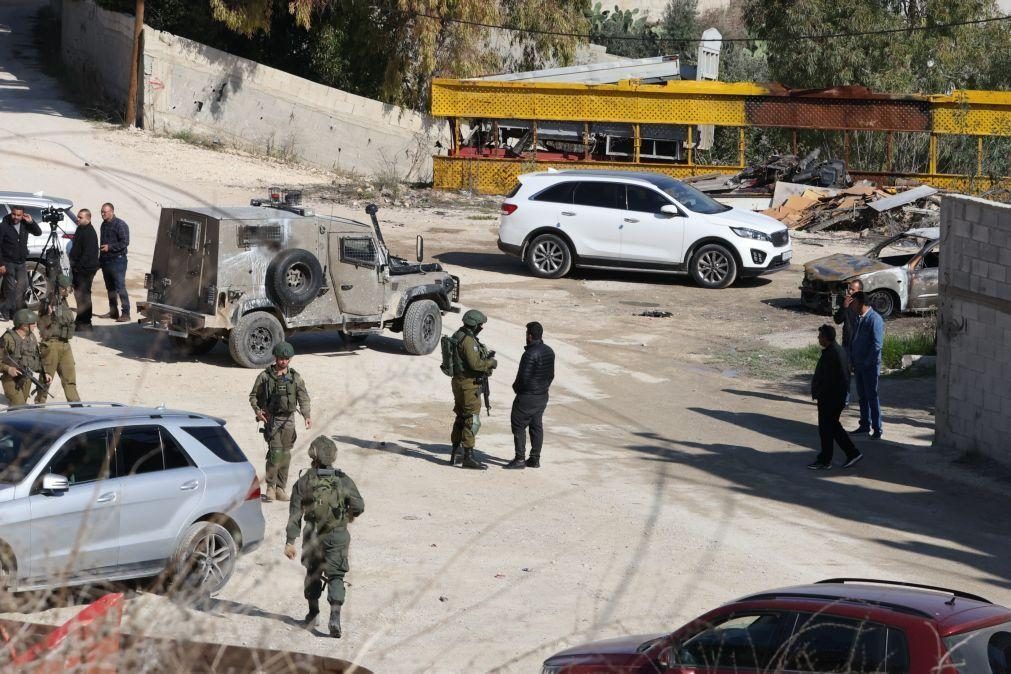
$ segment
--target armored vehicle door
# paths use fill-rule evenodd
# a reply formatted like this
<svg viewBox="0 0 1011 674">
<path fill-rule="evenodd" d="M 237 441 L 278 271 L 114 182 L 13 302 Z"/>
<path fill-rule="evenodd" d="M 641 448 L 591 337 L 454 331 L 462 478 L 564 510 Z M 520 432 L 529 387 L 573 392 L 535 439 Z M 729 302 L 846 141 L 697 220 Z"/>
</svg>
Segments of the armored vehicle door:
<svg viewBox="0 0 1011 674">
<path fill-rule="evenodd" d="M 207 239 L 208 217 L 200 214 L 186 211 L 167 210 L 169 223 L 162 222 L 159 231 L 159 238 L 164 240 L 157 241 L 155 265 L 158 278 L 167 280 L 160 302 L 184 309 L 201 311 L 205 308 L 207 293 L 204 287 L 205 277 L 211 277 L 205 243 Z"/>
<path fill-rule="evenodd" d="M 383 270 L 385 263 L 382 253 L 374 237 L 368 234 L 331 232 L 329 236 L 329 270 L 341 311 L 346 314 L 361 316 L 378 316 L 384 312 L 387 284 Z"/>
</svg>

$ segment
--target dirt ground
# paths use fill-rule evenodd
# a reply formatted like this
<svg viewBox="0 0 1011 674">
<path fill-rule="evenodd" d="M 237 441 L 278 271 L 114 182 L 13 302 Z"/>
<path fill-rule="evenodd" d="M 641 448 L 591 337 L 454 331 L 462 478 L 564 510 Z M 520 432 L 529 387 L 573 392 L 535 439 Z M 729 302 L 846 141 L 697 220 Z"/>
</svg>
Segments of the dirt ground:
<svg viewBox="0 0 1011 674">
<path fill-rule="evenodd" d="M 363 349 L 343 350 L 336 334 L 296 334 L 294 367 L 303 374 L 314 400 L 314 432 L 300 432 L 292 468 L 307 467 L 306 446 L 317 431 L 335 436 L 341 448 L 338 464 L 359 483 L 367 511 L 354 525 L 344 638 L 337 642 L 302 631 L 293 622 L 304 613 L 301 566 L 282 557 L 286 504 L 264 504 L 268 537 L 259 549 L 241 559 L 230 585 L 201 610 L 184 609 L 140 589 L 130 589 L 125 621 L 133 632 L 332 655 L 359 662 L 378 672 L 536 671 L 545 657 L 566 646 L 607 636 L 671 630 L 703 611 L 743 593 L 830 577 L 891 578 L 960 588 L 1009 603 L 1005 484 L 933 447 L 933 379 L 888 380 L 882 385 L 886 439 L 858 441 L 868 457 L 855 471 L 813 474 L 805 469 L 817 439 L 807 374 L 786 372 L 757 379 L 735 366 L 734 353 L 807 345 L 824 319 L 798 308 L 802 262 L 838 250 L 861 251 L 870 245 L 844 236 L 798 239 L 792 269 L 719 291 L 705 291 L 678 277 L 588 272 L 553 281 L 537 280 L 495 247 L 497 220 L 488 200 L 441 198 L 434 207 L 387 207 L 379 212 L 390 247 L 410 258 L 417 233 L 425 235 L 427 254 L 462 278 L 462 305 L 483 309 L 491 318 L 483 337 L 502 363 L 492 383 L 493 408 L 479 435 L 479 447 L 493 466 L 481 474 L 447 467 L 451 396 L 436 355 L 409 357 L 396 336 L 371 338 Z M 129 279 L 133 301 L 145 299 L 141 278 L 149 267 L 160 206 L 245 203 L 273 184 L 302 186 L 318 211 L 365 219 L 362 199 L 338 188 L 333 175 L 88 121 L 63 96 L 58 84 L 40 73 L 27 46 L 26 20 L 39 4 L 25 1 L 0 7 L 0 64 L 0 187 L 53 193 L 95 210 L 110 200 L 131 228 Z M 137 326 L 98 320 L 96 330 L 75 340 L 79 386 L 85 398 L 188 409 L 220 416 L 260 471 L 264 451 L 246 400 L 256 372 L 233 366 L 223 345 L 201 359 L 174 359 L 152 350 L 150 336 Z M 540 320 L 558 357 L 541 470 L 500 471 L 513 452 L 509 423 L 510 388 L 528 320 Z M 68 601 L 19 618 L 60 623 L 81 606 Z M 650 308 L 673 312 L 666 320 L 636 315 Z M 97 310 L 105 311 L 101 281 L 96 281 Z M 889 329 L 908 329 L 910 319 L 899 319 Z M 459 318 L 450 315 L 444 329 L 455 330 Z M 406 200 L 418 204 L 427 196 L 412 192 Z"/>
</svg>

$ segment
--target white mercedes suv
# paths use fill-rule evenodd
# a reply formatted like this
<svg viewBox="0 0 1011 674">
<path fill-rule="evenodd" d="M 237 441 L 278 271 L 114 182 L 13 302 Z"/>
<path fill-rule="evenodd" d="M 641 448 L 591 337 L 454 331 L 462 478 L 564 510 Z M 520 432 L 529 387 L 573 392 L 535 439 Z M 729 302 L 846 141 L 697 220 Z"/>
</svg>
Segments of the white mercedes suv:
<svg viewBox="0 0 1011 674">
<path fill-rule="evenodd" d="M 566 275 L 573 266 L 664 273 L 687 273 L 703 288 L 725 288 L 739 278 L 751 277 L 788 268 L 792 254 L 789 232 L 780 222 L 760 214 L 723 205 L 689 185 L 661 174 L 608 171 L 568 170 L 522 174 L 516 187 L 501 205 L 498 248 L 523 259 L 536 277 L 557 278 Z"/>
</svg>

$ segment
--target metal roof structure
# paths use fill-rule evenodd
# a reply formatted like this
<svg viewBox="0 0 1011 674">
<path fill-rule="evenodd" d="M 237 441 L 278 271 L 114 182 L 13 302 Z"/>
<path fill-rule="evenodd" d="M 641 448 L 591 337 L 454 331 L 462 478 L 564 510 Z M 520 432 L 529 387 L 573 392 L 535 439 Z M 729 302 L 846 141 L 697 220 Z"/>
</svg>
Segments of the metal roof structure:
<svg viewBox="0 0 1011 674">
<path fill-rule="evenodd" d="M 680 59 L 676 56 L 663 56 L 637 59 L 625 59 L 615 62 L 607 62 L 495 75 L 472 79 L 483 81 L 514 82 L 559 82 L 585 84 L 614 84 L 620 81 L 634 79 L 649 83 L 656 83 L 680 79 Z"/>
</svg>

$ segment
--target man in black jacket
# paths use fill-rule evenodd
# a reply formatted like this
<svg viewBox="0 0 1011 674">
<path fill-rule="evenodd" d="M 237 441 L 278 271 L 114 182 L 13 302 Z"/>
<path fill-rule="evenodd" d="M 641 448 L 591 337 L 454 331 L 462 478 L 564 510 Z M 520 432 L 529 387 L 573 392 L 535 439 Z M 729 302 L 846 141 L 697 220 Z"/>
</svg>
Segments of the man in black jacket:
<svg viewBox="0 0 1011 674">
<path fill-rule="evenodd" d="M 25 294 L 29 283 L 26 265 L 28 253 L 28 241 L 29 235 L 41 236 L 42 232 L 40 227 L 29 214 L 25 213 L 23 206 L 10 206 L 10 213 L 0 220 L 0 275 L 2 275 L 2 284 L 4 315 L 2 320 L 10 320 L 18 309 L 26 308 Z"/>
<path fill-rule="evenodd" d="M 841 467 L 849 468 L 859 462 L 863 457 L 841 425 L 840 419 L 849 389 L 849 379 L 850 369 L 845 350 L 835 340 L 836 336 L 835 327 L 826 324 L 820 327 L 818 333 L 819 344 L 823 350 L 816 367 L 812 381 L 812 397 L 817 401 L 818 415 L 818 424 L 821 446 L 821 451 L 815 461 L 807 466 L 814 470 L 831 469 L 834 445 L 837 441 L 847 457 Z"/>
<path fill-rule="evenodd" d="M 129 229 L 126 223 L 115 215 L 113 204 L 106 202 L 102 207 L 101 212 L 102 222 L 100 230 L 100 264 L 108 294 L 110 311 L 99 317 L 116 319 L 120 323 L 131 322 L 129 297 L 126 287 L 127 255 L 129 244 Z"/>
<path fill-rule="evenodd" d="M 99 267 L 99 247 L 97 234 L 91 221 L 92 217 L 90 209 L 81 209 L 78 214 L 77 229 L 69 256 L 77 313 L 75 322 L 77 330 L 90 330 L 92 326 L 92 284 Z"/>
<path fill-rule="evenodd" d="M 539 322 L 531 322 L 526 325 L 526 347 L 520 362 L 513 388 L 516 395 L 511 412 L 511 425 L 514 438 L 515 458 L 503 467 L 509 469 L 537 468 L 540 466 L 540 457 L 543 441 L 542 417 L 548 401 L 549 388 L 554 376 L 554 366 L 555 356 L 553 350 L 542 342 L 543 328 Z M 530 458 L 525 460 L 525 438 L 528 427 L 531 443 Z"/>
</svg>

